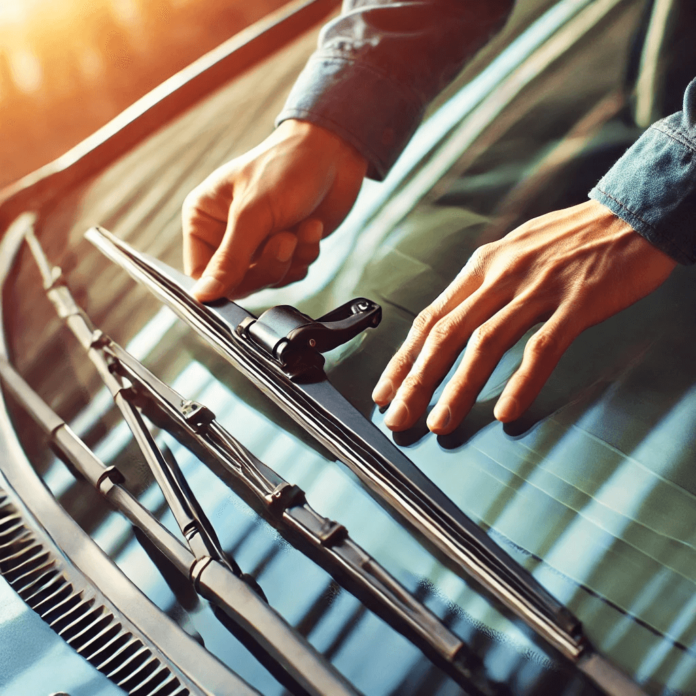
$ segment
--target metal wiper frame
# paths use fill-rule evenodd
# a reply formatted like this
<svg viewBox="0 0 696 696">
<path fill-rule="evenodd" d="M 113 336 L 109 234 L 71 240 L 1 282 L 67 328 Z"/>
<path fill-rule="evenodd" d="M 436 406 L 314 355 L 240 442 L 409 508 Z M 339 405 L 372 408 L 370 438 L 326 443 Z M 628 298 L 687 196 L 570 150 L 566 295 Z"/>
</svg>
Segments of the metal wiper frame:
<svg viewBox="0 0 696 696">
<path fill-rule="evenodd" d="M 44 432 L 58 455 L 84 478 L 153 543 L 178 572 L 190 578 L 197 592 L 218 608 L 273 661 L 305 693 L 317 696 L 338 694 L 354 696 L 359 693 L 301 636 L 246 583 L 225 565 L 209 556 L 198 557 L 165 528 L 140 502 L 121 485 L 123 478 L 116 468 L 105 466 L 70 428 L 31 388 L 4 358 L 0 358 L 0 377 L 7 388 Z"/>
<path fill-rule="evenodd" d="M 45 290 L 56 310 L 86 351 L 130 429 L 159 486 L 189 547 L 184 546 L 123 487 L 124 478 L 117 468 L 104 465 L 58 415 L 54 413 L 6 361 L 0 359 L 0 377 L 29 414 L 45 432 L 59 455 L 83 476 L 118 510 L 146 535 L 181 574 L 190 579 L 197 592 L 225 614 L 282 673 L 286 672 L 293 684 L 312 696 L 334 695 L 354 696 L 358 693 L 345 678 L 276 612 L 267 603 L 262 591 L 223 550 L 213 528 L 194 496 L 175 462 L 165 459 L 133 403 L 126 397 L 130 388 L 122 376 L 113 371 L 104 347 L 112 343 L 101 332 L 96 331 L 74 300 L 57 267 L 51 267 L 32 231 L 28 229 L 26 236 L 44 281 Z"/>
<path fill-rule="evenodd" d="M 188 292 L 196 282 L 156 259 L 135 250 L 103 228 L 95 227 L 87 231 L 85 237 L 107 256 L 168 306 L 220 354 L 254 382 L 259 388 L 355 473 L 371 493 L 388 511 L 409 528 L 442 563 L 466 580 L 472 580 L 577 667 L 608 694 L 626 696 L 644 694 L 638 686 L 597 652 L 588 641 L 578 620 L 469 518 L 382 433 L 332 387 L 323 369 L 298 379 L 248 334 L 247 328 L 256 318 L 234 302 L 223 300 L 203 306 Z"/>
<path fill-rule="evenodd" d="M 96 329 L 77 305 L 63 278 L 61 269 L 50 264 L 32 230 L 28 230 L 25 237 L 43 280 L 44 288 L 58 315 L 66 324 L 87 354 L 128 426 L 179 527 L 191 550 L 197 558 L 210 557 L 225 566 L 238 577 L 242 577 L 242 572 L 233 559 L 227 557 L 213 528 L 192 492 L 175 461 L 164 457 L 138 411 L 128 398 L 130 387 L 120 375 L 116 374 L 104 353 L 103 346 L 109 343 L 109 339 Z M 114 471 L 111 475 L 114 480 L 119 476 Z"/>
<path fill-rule="evenodd" d="M 158 378 L 123 348 L 95 327 L 75 301 L 59 268 L 51 265 L 34 233 L 29 229 L 25 236 L 43 278 L 47 296 L 62 319 L 88 354 L 129 426 L 196 558 L 188 571 L 195 585 L 200 585 L 202 563 L 210 557 L 261 592 L 255 581 L 242 573 L 235 561 L 224 552 L 213 529 L 177 466 L 165 460 L 136 408 L 140 408 L 153 423 L 170 433 L 197 455 L 265 519 L 308 556 L 314 560 L 374 611 L 413 642 L 436 664 L 474 695 L 487 696 L 497 693 L 497 687 L 480 672 L 480 660 L 473 656 L 467 646 L 374 559 L 351 539 L 345 527 L 319 514 L 308 504 L 303 490 L 287 481 L 258 459 L 217 422 L 214 414 L 202 404 L 186 399 Z M 103 471 L 95 485 L 105 496 L 124 479 L 112 467 Z M 139 503 L 132 499 L 129 508 Z M 107 480 L 113 484 L 102 489 Z"/>
</svg>

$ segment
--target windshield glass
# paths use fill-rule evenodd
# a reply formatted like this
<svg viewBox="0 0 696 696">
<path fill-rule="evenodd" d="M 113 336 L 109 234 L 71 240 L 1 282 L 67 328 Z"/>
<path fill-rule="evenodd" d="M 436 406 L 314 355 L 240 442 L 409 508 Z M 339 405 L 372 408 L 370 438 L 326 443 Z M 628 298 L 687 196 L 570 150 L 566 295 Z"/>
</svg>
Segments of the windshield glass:
<svg viewBox="0 0 696 696">
<path fill-rule="evenodd" d="M 505 427 L 493 419 L 493 402 L 521 360 L 524 338 L 502 359 L 463 425 L 444 438 L 429 433 L 423 422 L 394 438 L 398 446 L 467 514 L 581 620 L 593 645 L 653 692 L 687 690 L 696 678 L 694 587 L 696 568 L 692 537 L 694 517 L 692 360 L 686 346 L 694 312 L 694 276 L 680 268 L 658 292 L 577 339 L 526 416 Z M 388 434 L 369 394 L 418 312 L 445 288 L 478 245 L 495 240 L 529 217 L 583 201 L 602 172 L 640 133 L 627 116 L 624 82 L 643 2 L 587 2 L 524 5 L 488 58 L 449 89 L 384 184 L 367 183 L 352 215 L 326 245 L 306 280 L 286 289 L 265 291 L 239 303 L 256 315 L 268 306 L 289 302 L 315 318 L 355 296 L 365 296 L 383 305 L 382 325 L 326 356 L 330 381 L 362 413 Z M 323 515 L 344 524 L 353 538 L 476 650 L 491 680 L 507 682 L 515 693 L 594 692 L 557 656 L 434 558 L 366 492 L 346 468 L 143 289 L 81 238 L 87 227 L 99 223 L 139 249 L 180 268 L 180 206 L 185 194 L 215 167 L 259 142 L 268 131 L 290 84 L 317 40 L 314 32 L 213 95 L 42 214 L 37 231 L 52 262 L 62 266 L 78 302 L 96 324 L 185 397 L 202 402 L 259 459 L 306 492 L 309 503 Z M 402 637 L 287 542 L 170 435 L 155 430 L 158 443 L 176 459 L 227 551 L 259 582 L 271 604 L 366 694 L 456 693 L 457 686 Z M 107 465 L 118 465 L 131 491 L 177 535 L 177 526 L 109 395 L 44 296 L 38 273 L 24 250 L 8 299 L 7 332 L 15 365 Z M 125 572 L 159 606 L 262 693 L 283 693 L 280 684 L 181 582 L 130 525 L 47 451 L 33 426 L 17 411 L 14 416 L 26 452 L 63 505 Z"/>
</svg>

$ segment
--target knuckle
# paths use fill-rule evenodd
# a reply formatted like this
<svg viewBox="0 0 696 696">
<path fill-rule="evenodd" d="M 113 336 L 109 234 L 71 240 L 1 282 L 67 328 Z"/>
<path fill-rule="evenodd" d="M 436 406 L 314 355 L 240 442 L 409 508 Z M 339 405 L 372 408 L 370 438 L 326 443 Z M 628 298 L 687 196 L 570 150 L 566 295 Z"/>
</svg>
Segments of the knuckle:
<svg viewBox="0 0 696 696">
<path fill-rule="evenodd" d="M 414 320 L 412 329 L 417 335 L 421 336 L 429 332 L 435 321 L 433 309 L 429 307 L 419 313 Z"/>
<path fill-rule="evenodd" d="M 489 323 L 484 323 L 475 329 L 471 335 L 469 342 L 470 349 L 472 349 L 478 352 L 485 352 L 491 349 L 495 345 L 497 333 L 496 327 Z"/>
<path fill-rule="evenodd" d="M 537 359 L 542 359 L 557 354 L 560 350 L 560 345 L 557 336 L 552 332 L 539 331 L 529 339 L 526 350 L 529 352 L 530 357 Z"/>
<path fill-rule="evenodd" d="M 468 259 L 467 264 L 472 270 L 481 264 L 483 253 L 483 249 L 485 245 L 483 245 L 476 248 Z"/>
<path fill-rule="evenodd" d="M 319 244 L 302 244 L 298 249 L 295 256 L 304 263 L 308 265 L 314 262 L 319 257 L 320 249 Z"/>
<path fill-rule="evenodd" d="M 209 265 L 209 269 L 223 273 L 223 274 L 234 268 L 238 265 L 236 262 L 236 256 L 228 246 L 221 246 L 216 251 L 213 256 Z"/>
<path fill-rule="evenodd" d="M 200 187 L 196 187 L 187 194 L 182 204 L 182 219 L 185 221 L 193 219 L 198 214 L 200 203 L 202 196 L 200 191 Z"/>
<path fill-rule="evenodd" d="M 441 319 L 433 326 L 430 332 L 428 340 L 434 348 L 435 349 L 450 341 L 455 331 L 455 328 L 452 321 L 448 319 Z"/>
<path fill-rule="evenodd" d="M 190 212 L 196 207 L 198 199 L 198 194 L 197 189 L 193 189 L 186 195 L 182 204 L 182 210 L 185 215 Z"/>
<path fill-rule="evenodd" d="M 423 390 L 427 387 L 423 375 L 417 372 L 412 372 L 404 381 L 402 385 L 401 390 L 407 393 L 419 392 Z"/>
<path fill-rule="evenodd" d="M 412 368 L 414 361 L 410 353 L 402 347 L 393 357 L 389 365 L 390 370 L 400 374 L 408 371 Z"/>
<path fill-rule="evenodd" d="M 476 248 L 466 264 L 465 268 L 470 275 L 477 277 L 481 277 L 485 276 L 486 271 L 490 257 L 494 253 L 497 242 L 487 243 Z"/>
</svg>

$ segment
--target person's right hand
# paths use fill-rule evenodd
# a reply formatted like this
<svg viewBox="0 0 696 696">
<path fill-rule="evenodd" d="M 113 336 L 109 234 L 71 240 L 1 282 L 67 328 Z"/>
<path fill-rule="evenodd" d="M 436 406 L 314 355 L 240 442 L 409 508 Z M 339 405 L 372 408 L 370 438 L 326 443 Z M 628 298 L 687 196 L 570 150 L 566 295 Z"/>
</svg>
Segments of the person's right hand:
<svg viewBox="0 0 696 696">
<path fill-rule="evenodd" d="M 356 198 L 367 169 L 367 161 L 353 147 L 331 132 L 308 122 L 289 120 L 284 122 L 259 146 L 216 170 L 187 196 L 182 211 L 184 242 L 184 267 L 187 274 L 198 280 L 192 292 L 202 302 L 224 297 L 242 297 L 264 287 L 288 284 L 305 277 L 309 266 L 319 255 L 319 241 L 335 230 L 350 210 Z"/>
</svg>

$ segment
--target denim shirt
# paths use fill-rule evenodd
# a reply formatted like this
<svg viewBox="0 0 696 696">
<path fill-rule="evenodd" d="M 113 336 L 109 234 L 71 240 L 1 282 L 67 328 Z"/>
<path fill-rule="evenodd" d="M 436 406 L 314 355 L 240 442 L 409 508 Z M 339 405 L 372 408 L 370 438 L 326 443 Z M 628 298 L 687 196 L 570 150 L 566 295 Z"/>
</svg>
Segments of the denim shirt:
<svg viewBox="0 0 696 696">
<path fill-rule="evenodd" d="M 297 80 L 277 121 L 297 119 L 313 122 L 336 133 L 365 156 L 369 164 L 368 177 L 383 179 L 420 123 L 428 103 L 452 80 L 465 64 L 507 20 L 515 0 L 487 0 L 483 2 L 465 2 L 461 0 L 345 0 L 342 15 L 325 26 L 320 35 L 318 48 Z M 686 89 L 683 110 L 652 125 L 588 194 L 632 226 L 637 232 L 680 263 L 696 263 L 696 79 Z"/>
<path fill-rule="evenodd" d="M 589 196 L 603 204 L 628 223 L 645 238 L 680 263 L 689 264 L 696 262 L 696 78 L 688 86 L 684 95 L 683 110 L 653 124 L 619 160 L 590 192 Z"/>
<path fill-rule="evenodd" d="M 344 0 L 342 14 L 323 28 L 319 38 L 319 46 L 296 82 L 276 123 L 293 118 L 312 122 L 332 131 L 354 146 L 369 162 L 368 176 L 378 180 L 383 179 L 419 125 L 427 105 L 457 74 L 468 60 L 504 25 L 515 0 L 488 0 L 484 2 L 459 0 Z"/>
</svg>

